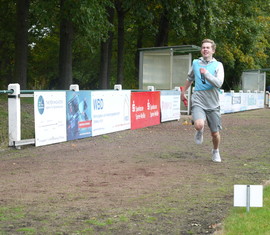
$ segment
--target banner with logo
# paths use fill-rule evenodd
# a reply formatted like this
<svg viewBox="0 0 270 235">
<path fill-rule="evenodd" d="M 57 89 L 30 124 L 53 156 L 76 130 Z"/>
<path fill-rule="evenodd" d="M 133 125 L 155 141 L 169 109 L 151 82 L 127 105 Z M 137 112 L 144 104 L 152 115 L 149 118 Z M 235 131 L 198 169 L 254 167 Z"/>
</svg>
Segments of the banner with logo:
<svg viewBox="0 0 270 235">
<path fill-rule="evenodd" d="M 172 90 L 167 90 L 169 91 L 162 90 L 164 91 L 161 91 L 160 103 L 161 107 L 161 122 L 169 121 L 174 120 L 179 120 L 181 115 L 180 110 L 180 91 Z"/>
<path fill-rule="evenodd" d="M 264 108 L 265 102 L 265 94 L 262 92 L 258 93 L 257 94 L 257 108 Z"/>
<path fill-rule="evenodd" d="M 131 124 L 130 115 L 130 91 L 126 90 L 116 91 L 91 91 L 92 101 L 91 107 L 92 119 L 92 135 L 94 136 L 123 130 L 130 129 Z"/>
<path fill-rule="evenodd" d="M 91 105 L 91 92 L 89 91 L 67 91 L 66 94 L 66 105 L 67 109 L 66 112 L 67 134 L 67 140 L 71 140 L 88 137 L 92 136 L 92 128 Z"/>
<path fill-rule="evenodd" d="M 220 94 L 220 106 L 221 114 L 231 113 L 232 111 L 232 93 L 226 93 L 222 92 L 224 93 Z"/>
<path fill-rule="evenodd" d="M 40 146 L 45 145 L 56 143 L 63 142 L 67 140 L 66 129 L 66 92 L 34 92 L 34 106 L 35 128 L 35 140 L 36 146 Z"/>
<path fill-rule="evenodd" d="M 231 113 L 236 112 L 250 110 L 255 109 L 264 108 L 264 94 L 262 93 L 229 93 L 225 93 L 223 92 L 220 96 L 221 114 Z"/>
<path fill-rule="evenodd" d="M 244 100 L 243 93 L 232 93 L 232 112 L 237 112 L 245 110 Z"/>
<path fill-rule="evenodd" d="M 136 129 L 154 125 L 160 124 L 160 91 L 149 91 L 145 92 L 132 92 L 131 95 L 131 129 Z"/>
</svg>

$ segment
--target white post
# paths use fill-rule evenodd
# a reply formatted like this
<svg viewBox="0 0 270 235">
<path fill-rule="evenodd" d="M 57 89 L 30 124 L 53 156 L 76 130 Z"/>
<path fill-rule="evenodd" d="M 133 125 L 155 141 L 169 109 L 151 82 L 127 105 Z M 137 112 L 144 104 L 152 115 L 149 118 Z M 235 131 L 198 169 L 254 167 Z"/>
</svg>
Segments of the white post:
<svg viewBox="0 0 270 235">
<path fill-rule="evenodd" d="M 120 84 L 115 84 L 114 86 L 114 90 L 122 90 L 122 85 Z"/>
<path fill-rule="evenodd" d="M 14 91 L 13 93 L 8 95 L 8 119 L 9 139 L 9 146 L 14 146 L 14 141 L 20 141 L 21 139 L 21 117 L 20 90 L 20 85 L 18 84 L 9 84 L 8 89 L 8 90 L 12 90 Z"/>
<path fill-rule="evenodd" d="M 154 86 L 147 86 L 147 90 L 150 91 L 155 91 L 155 90 Z"/>
<path fill-rule="evenodd" d="M 73 91 L 79 91 L 79 85 L 77 84 L 73 84 L 71 85 L 70 86 L 70 90 Z"/>
</svg>

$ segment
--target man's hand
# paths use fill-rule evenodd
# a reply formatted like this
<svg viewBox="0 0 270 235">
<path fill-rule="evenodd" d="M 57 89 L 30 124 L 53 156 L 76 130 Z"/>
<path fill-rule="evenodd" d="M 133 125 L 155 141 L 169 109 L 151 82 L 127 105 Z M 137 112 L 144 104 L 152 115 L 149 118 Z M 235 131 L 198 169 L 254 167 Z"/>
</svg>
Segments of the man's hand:
<svg viewBox="0 0 270 235">
<path fill-rule="evenodd" d="M 181 99 L 185 106 L 187 107 L 188 105 L 188 101 L 185 94 L 183 93 L 181 93 Z"/>
<path fill-rule="evenodd" d="M 207 73 L 207 70 L 204 68 L 200 68 L 200 73 L 203 74 Z"/>
<path fill-rule="evenodd" d="M 183 101 L 187 99 L 185 93 L 181 93 L 181 100 Z"/>
</svg>

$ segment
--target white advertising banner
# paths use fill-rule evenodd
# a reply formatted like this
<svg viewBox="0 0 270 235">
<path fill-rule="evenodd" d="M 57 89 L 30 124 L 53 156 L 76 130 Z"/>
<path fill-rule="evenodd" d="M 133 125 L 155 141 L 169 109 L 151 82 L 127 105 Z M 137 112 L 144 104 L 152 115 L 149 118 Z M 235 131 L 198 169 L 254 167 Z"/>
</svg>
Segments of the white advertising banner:
<svg viewBox="0 0 270 235">
<path fill-rule="evenodd" d="M 257 97 L 258 103 L 257 101 L 258 108 L 264 108 L 265 98 L 264 93 L 262 92 L 258 93 L 257 92 Z"/>
<path fill-rule="evenodd" d="M 231 113 L 255 109 L 264 108 L 264 94 L 262 93 L 224 93 L 220 94 L 221 114 Z"/>
<path fill-rule="evenodd" d="M 120 90 L 122 91 L 91 91 L 92 99 L 91 110 L 92 116 L 92 136 L 100 135 L 104 134 L 123 130 L 131 128 L 130 103 L 131 91 L 126 91 Z"/>
<path fill-rule="evenodd" d="M 256 101 L 257 95 L 256 93 L 247 93 L 247 109 L 250 110 L 258 108 L 257 103 L 257 99 Z"/>
<path fill-rule="evenodd" d="M 225 113 L 224 107 L 225 105 L 225 100 L 224 96 L 225 98 L 225 94 L 224 90 L 221 89 L 219 94 L 220 106 L 220 113 L 223 114 Z"/>
<path fill-rule="evenodd" d="M 242 111 L 242 107 L 243 101 L 242 93 L 232 93 L 232 112 L 237 112 Z"/>
<path fill-rule="evenodd" d="M 180 91 L 176 91 L 172 90 L 167 91 L 163 90 L 165 91 L 161 91 L 160 106 L 161 104 L 161 122 L 169 121 L 174 120 L 179 120 L 181 115 L 180 114 Z"/>
<path fill-rule="evenodd" d="M 36 146 L 39 146 L 63 142 L 67 140 L 66 129 L 66 92 L 34 92 L 34 96 L 35 130 L 35 140 Z"/>
<path fill-rule="evenodd" d="M 231 113 L 232 111 L 232 93 L 224 93 L 224 95 L 223 93 L 221 97 L 220 95 L 221 101 L 221 112 L 222 114 Z"/>
</svg>

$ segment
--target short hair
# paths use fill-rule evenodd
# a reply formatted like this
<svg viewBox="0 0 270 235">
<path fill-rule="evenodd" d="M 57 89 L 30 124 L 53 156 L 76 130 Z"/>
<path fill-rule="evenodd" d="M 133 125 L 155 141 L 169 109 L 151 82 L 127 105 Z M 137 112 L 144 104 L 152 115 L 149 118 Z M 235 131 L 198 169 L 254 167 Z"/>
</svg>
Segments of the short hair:
<svg viewBox="0 0 270 235">
<path fill-rule="evenodd" d="M 216 50 L 216 45 L 214 41 L 210 39 L 205 39 L 202 41 L 202 45 L 204 43 L 211 43 L 212 47 L 212 49 Z"/>
</svg>

